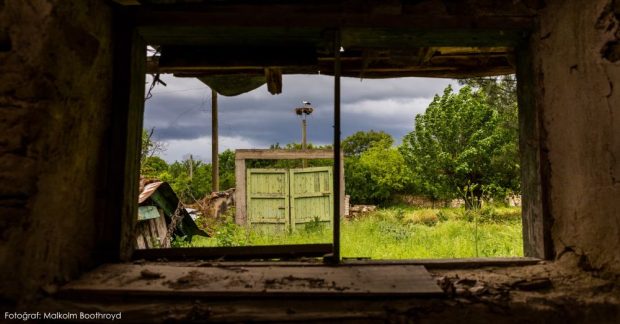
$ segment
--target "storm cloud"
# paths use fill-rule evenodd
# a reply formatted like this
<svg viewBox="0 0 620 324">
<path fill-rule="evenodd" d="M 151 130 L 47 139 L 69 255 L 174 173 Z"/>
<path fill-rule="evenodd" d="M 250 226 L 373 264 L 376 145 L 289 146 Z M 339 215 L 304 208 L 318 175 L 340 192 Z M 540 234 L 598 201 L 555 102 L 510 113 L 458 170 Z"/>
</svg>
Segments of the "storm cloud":
<svg viewBox="0 0 620 324">
<path fill-rule="evenodd" d="M 266 148 L 275 143 L 283 144 L 301 141 L 300 118 L 294 114 L 294 108 L 302 106 L 303 99 L 309 101 L 315 109 L 313 114 L 308 117 L 308 140 L 316 144 L 328 144 L 332 142 L 333 132 L 333 78 L 329 76 L 313 75 L 285 75 L 283 79 L 283 90 L 281 95 L 271 95 L 264 86 L 250 92 L 234 97 L 219 96 L 219 120 L 220 150 L 242 148 Z M 424 112 L 434 95 L 442 92 L 449 83 L 458 88 L 456 80 L 422 78 L 378 79 L 365 79 L 343 78 L 341 88 L 342 116 L 342 139 L 360 130 L 382 130 L 392 135 L 397 143 L 412 129 L 415 115 Z M 196 78 L 175 78 L 171 76 L 163 76 L 166 87 L 158 85 L 152 91 L 152 97 L 146 103 L 144 128 L 155 128 L 154 137 L 158 140 L 167 143 L 167 149 L 162 157 L 168 161 L 180 160 L 189 153 L 210 162 L 211 108 L 211 90 Z"/>
</svg>

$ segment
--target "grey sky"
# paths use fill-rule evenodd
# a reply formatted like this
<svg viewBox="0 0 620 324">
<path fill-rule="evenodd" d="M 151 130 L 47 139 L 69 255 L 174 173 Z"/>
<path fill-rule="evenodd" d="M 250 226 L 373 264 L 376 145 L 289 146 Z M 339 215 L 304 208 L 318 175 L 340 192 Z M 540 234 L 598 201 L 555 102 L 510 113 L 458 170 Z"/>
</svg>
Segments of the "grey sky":
<svg viewBox="0 0 620 324">
<path fill-rule="evenodd" d="M 333 133 L 333 78 L 328 76 L 293 75 L 283 77 L 283 92 L 279 95 L 271 95 L 264 86 L 253 91 L 234 97 L 219 97 L 220 150 L 241 148 L 266 148 L 275 143 L 283 144 L 300 141 L 300 119 L 292 110 L 302 105 L 301 100 L 310 101 L 315 110 L 308 120 L 308 141 L 318 144 L 331 144 Z M 360 130 L 382 130 L 388 132 L 399 143 L 404 135 L 412 130 L 415 115 L 424 112 L 434 95 L 442 92 L 449 83 L 458 88 L 456 80 L 421 78 L 407 78 L 379 80 L 342 78 L 342 139 Z M 144 128 L 155 128 L 155 139 L 167 142 L 167 149 L 162 157 L 169 162 L 180 160 L 189 153 L 206 161 L 211 161 L 210 135 L 211 131 L 211 90 L 196 78 L 176 78 L 167 75 L 161 78 L 167 83 L 167 88 L 158 84 L 152 92 L 153 97 L 146 102 Z"/>
</svg>

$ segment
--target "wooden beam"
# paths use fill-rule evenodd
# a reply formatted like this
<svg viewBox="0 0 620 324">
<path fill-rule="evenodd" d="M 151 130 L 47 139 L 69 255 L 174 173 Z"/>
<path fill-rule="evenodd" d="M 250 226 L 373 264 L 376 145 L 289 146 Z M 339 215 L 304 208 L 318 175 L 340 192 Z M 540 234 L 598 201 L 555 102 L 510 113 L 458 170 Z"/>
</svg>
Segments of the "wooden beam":
<svg viewBox="0 0 620 324">
<path fill-rule="evenodd" d="M 191 46 L 162 46 L 162 51 L 158 66 L 160 71 L 166 72 L 181 68 L 188 70 L 216 68 L 221 69 L 224 67 L 228 69 L 248 69 L 252 68 L 257 69 L 293 66 L 317 66 L 316 48 L 308 46 L 302 47 L 293 45 L 287 46 L 213 46 L 209 47 Z"/>
<path fill-rule="evenodd" d="M 212 136 L 211 140 L 212 148 L 212 192 L 219 192 L 219 152 L 218 121 L 218 96 L 216 91 L 212 89 L 211 94 L 212 118 Z"/>
<path fill-rule="evenodd" d="M 235 159 L 238 160 L 257 159 L 268 160 L 305 159 L 331 159 L 334 157 L 333 150 L 325 149 L 294 150 L 263 149 L 237 149 L 235 152 Z"/>
<path fill-rule="evenodd" d="M 81 278 L 62 287 L 60 295 L 65 298 L 71 297 L 78 298 L 86 296 L 95 299 L 107 299 L 111 296 L 126 297 L 167 297 L 172 299 L 194 297 L 273 297 L 362 296 L 366 297 L 377 296 L 421 296 L 442 296 L 443 292 L 423 266 L 409 265 L 395 265 L 388 268 L 381 266 L 345 267 L 332 267 L 328 266 L 316 267 L 292 266 L 257 267 L 232 267 L 220 266 L 198 267 L 155 265 L 111 264 L 95 270 Z"/>
<path fill-rule="evenodd" d="M 273 95 L 282 93 L 282 69 L 274 67 L 265 68 L 265 77 L 267 85 L 268 91 Z"/>
<path fill-rule="evenodd" d="M 517 60 L 517 68 L 519 116 L 519 145 L 521 164 L 521 174 L 522 210 L 524 256 L 535 257 L 545 259 L 552 259 L 554 255 L 553 243 L 551 233 L 551 228 L 553 221 L 549 208 L 549 180 L 550 176 L 549 163 L 545 146 L 545 135 L 542 116 L 543 110 L 542 100 L 544 96 L 542 87 L 538 86 L 539 82 L 532 59 L 531 49 L 528 42 L 518 49 Z"/>
<path fill-rule="evenodd" d="M 140 1 L 138 0 L 112 0 L 112 1 L 121 5 L 126 6 L 141 5 Z"/>
<path fill-rule="evenodd" d="M 358 266 L 364 266 L 369 265 L 378 266 L 383 265 L 387 266 L 392 265 L 421 265 L 428 269 L 470 269 L 486 267 L 503 267 L 524 266 L 535 265 L 541 263 L 542 259 L 530 257 L 492 257 L 490 258 L 472 258 L 450 259 L 419 259 L 397 260 L 381 260 L 349 259 L 345 259 L 341 262 L 345 265 Z"/>
<path fill-rule="evenodd" d="M 334 53 L 334 111 L 333 156 L 333 172 L 334 176 L 333 183 L 333 192 L 334 196 L 333 203 L 333 213 L 334 217 L 333 222 L 333 249 L 332 260 L 335 264 L 340 263 L 341 254 L 340 241 L 340 227 L 341 217 L 345 216 L 341 212 L 342 203 L 341 198 L 344 199 L 341 195 L 341 183 L 340 178 L 344 175 L 340 173 L 343 162 L 341 159 L 341 128 L 341 65 L 340 57 L 341 41 L 340 29 L 334 33 L 333 51 Z"/>
<path fill-rule="evenodd" d="M 102 190 L 109 197 L 106 205 L 108 209 L 105 219 L 100 221 L 102 235 L 101 242 L 103 251 L 98 252 L 102 259 L 123 260 L 129 259 L 134 245 L 134 227 L 137 221 L 138 209 L 138 193 L 142 128 L 143 123 L 146 63 L 146 44 L 140 36 L 131 21 L 126 8 L 117 6 L 114 11 L 114 51 L 114 84 L 111 114 L 112 124 L 109 136 L 110 140 L 109 154 L 107 170 L 109 183 L 101 185 L 108 189 Z"/>
<path fill-rule="evenodd" d="M 236 150 L 235 157 L 235 187 L 236 185 L 235 194 L 235 223 L 239 225 L 245 225 L 247 220 L 247 213 L 246 190 L 246 163 L 245 159 L 241 159 L 237 158 L 240 150 Z"/>
<path fill-rule="evenodd" d="M 332 249 L 332 244 L 301 244 L 299 245 L 284 245 L 262 246 L 228 247 L 188 248 L 149 249 L 137 250 L 133 252 L 133 259 L 157 260 L 163 258 L 167 260 L 196 260 L 217 259 L 236 260 L 243 259 L 247 260 L 256 259 L 281 259 L 305 257 L 322 257 L 326 254 L 331 253 Z"/>
<path fill-rule="evenodd" d="M 140 7 L 136 19 L 138 26 L 159 29 L 162 33 L 164 28 L 218 26 L 257 27 L 312 28 L 323 28 L 327 26 L 333 28 L 354 28 L 358 27 L 381 28 L 413 28 L 423 30 L 448 29 L 456 30 L 461 29 L 473 30 L 478 29 L 524 30 L 533 28 L 534 15 L 522 13 L 497 15 L 489 14 L 481 16 L 471 15 L 471 11 L 457 14 L 437 13 L 433 14 L 425 13 L 381 14 L 346 12 L 333 8 L 319 12 L 317 7 L 300 5 L 280 6 L 264 6 L 260 4 L 255 5 L 208 7 L 193 10 L 157 9 Z"/>
</svg>

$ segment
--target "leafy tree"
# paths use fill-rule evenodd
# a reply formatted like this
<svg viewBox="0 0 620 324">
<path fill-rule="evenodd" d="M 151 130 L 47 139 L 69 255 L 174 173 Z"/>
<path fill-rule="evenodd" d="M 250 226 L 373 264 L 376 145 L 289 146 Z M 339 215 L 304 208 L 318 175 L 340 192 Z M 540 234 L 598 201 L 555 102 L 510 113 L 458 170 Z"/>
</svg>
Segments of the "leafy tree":
<svg viewBox="0 0 620 324">
<path fill-rule="evenodd" d="M 159 179 L 169 183 L 175 192 L 184 203 L 191 203 L 202 198 L 211 192 L 211 185 L 212 181 L 211 172 L 211 165 L 198 160 L 188 159 L 181 161 L 176 161 L 168 166 L 168 172 L 160 172 Z M 191 167 L 191 175 L 190 172 L 190 165 Z"/>
<path fill-rule="evenodd" d="M 359 131 L 348 137 L 343 140 L 341 145 L 345 156 L 349 157 L 352 156 L 359 156 L 374 145 L 381 145 L 384 147 L 391 147 L 394 142 L 393 138 L 388 134 L 383 131 L 377 131 L 371 130 L 367 132 Z"/>
<path fill-rule="evenodd" d="M 492 77 L 482 77 L 459 80 L 460 84 L 469 86 L 476 90 L 486 94 L 486 100 L 489 106 L 498 111 L 500 120 L 497 131 L 503 133 L 500 135 L 508 140 L 505 143 L 500 149 L 500 154 L 494 155 L 491 160 L 492 168 L 496 171 L 494 183 L 484 189 L 492 195 L 501 196 L 506 194 L 504 188 L 509 188 L 508 191 L 518 191 L 520 187 L 519 166 L 515 161 L 519 161 L 519 144 L 518 132 L 519 128 L 518 113 L 517 86 L 517 81 L 514 74 L 509 75 Z"/>
<path fill-rule="evenodd" d="M 451 86 L 448 86 L 441 97 L 437 95 L 424 114 L 417 115 L 415 119 L 415 130 L 404 137 L 400 150 L 416 178 L 416 182 L 421 185 L 424 192 L 434 198 L 446 198 L 458 196 L 465 198 L 465 192 L 471 192 L 479 201 L 484 193 L 500 195 L 508 190 L 518 190 L 518 153 L 514 154 L 516 136 L 510 128 L 503 124 L 506 107 L 499 108 L 490 105 L 485 91 L 475 91 L 469 86 L 465 86 L 457 93 L 453 93 Z"/>
<path fill-rule="evenodd" d="M 140 158 L 141 166 L 144 166 L 148 158 L 153 157 L 165 152 L 166 148 L 165 144 L 163 142 L 157 141 L 153 139 L 154 127 L 150 130 L 143 129 L 141 143 L 141 154 Z"/>
<path fill-rule="evenodd" d="M 224 190 L 235 187 L 235 155 L 234 151 L 230 150 L 226 150 L 219 154 L 219 162 L 220 190 Z"/>
<path fill-rule="evenodd" d="M 146 158 L 144 162 L 142 162 L 141 167 L 141 175 L 147 178 L 158 178 L 158 175 L 168 170 L 168 165 L 165 160 L 164 160 L 158 156 L 151 156 Z"/>
<path fill-rule="evenodd" d="M 345 174 L 346 184 L 345 186 L 347 193 L 351 195 L 352 202 L 357 203 L 367 203 L 382 204 L 388 202 L 392 195 L 396 193 L 403 192 L 409 185 L 411 181 L 410 172 L 401 153 L 395 148 L 383 145 L 374 145 L 369 148 L 358 157 L 350 157 L 345 159 Z"/>
</svg>

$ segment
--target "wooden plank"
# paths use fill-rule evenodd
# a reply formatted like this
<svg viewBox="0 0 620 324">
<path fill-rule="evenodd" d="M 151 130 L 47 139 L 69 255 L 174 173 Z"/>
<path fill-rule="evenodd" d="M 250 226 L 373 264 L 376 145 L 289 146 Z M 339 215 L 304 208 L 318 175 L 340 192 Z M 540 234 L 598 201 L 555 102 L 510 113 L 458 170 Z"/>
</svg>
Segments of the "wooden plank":
<svg viewBox="0 0 620 324">
<path fill-rule="evenodd" d="M 170 242 L 168 238 L 167 237 L 167 232 L 168 230 L 163 210 L 159 210 L 160 217 L 156 220 L 157 224 L 157 229 L 159 241 L 162 248 L 170 248 Z"/>
<path fill-rule="evenodd" d="M 550 259 L 554 257 L 553 243 L 551 235 L 552 218 L 548 208 L 549 164 L 544 144 L 545 138 L 542 115 L 543 107 L 539 98 L 543 98 L 543 87 L 537 86 L 540 81 L 535 73 L 535 68 L 531 59 L 532 54 L 526 42 L 518 51 L 517 58 L 517 67 L 519 118 L 519 146 L 521 162 L 522 221 L 523 225 L 524 256 Z"/>
<path fill-rule="evenodd" d="M 246 190 L 246 164 L 245 159 L 238 159 L 236 154 L 235 161 L 235 179 L 236 183 L 235 196 L 235 223 L 241 225 L 245 225 L 247 220 Z M 236 150 L 237 155 L 240 150 Z"/>
<path fill-rule="evenodd" d="M 330 266 L 314 267 L 292 266 L 254 267 L 186 267 L 121 264 L 110 264 L 101 267 L 66 285 L 59 292 L 61 296 L 145 296 L 187 297 L 192 296 L 198 297 L 211 296 L 225 297 L 230 296 L 258 296 L 262 297 L 273 296 L 437 296 L 444 294 L 423 266 L 408 265 L 382 266 L 356 266 L 336 267 Z M 141 274 L 145 272 L 158 274 L 160 278 L 147 277 Z"/>
<path fill-rule="evenodd" d="M 346 256 L 338 266 L 384 266 L 399 265 L 421 265 L 428 269 L 471 269 L 489 267 L 516 267 L 540 264 L 543 260 L 538 258 L 526 257 L 501 257 L 479 258 L 461 258 L 439 259 L 412 259 L 390 260 L 377 260 L 358 258 L 346 258 Z M 306 267 L 315 266 L 325 266 L 324 260 L 319 258 L 311 258 L 294 261 L 279 260 L 275 261 L 246 261 L 242 260 L 234 261 L 206 261 L 181 262 L 167 261 L 164 265 L 177 266 L 224 266 L 233 267 L 237 266 L 250 267 L 289 266 L 302 266 Z M 145 261 L 145 264 L 161 265 L 161 262 L 155 262 Z"/>
<path fill-rule="evenodd" d="M 136 237 L 136 245 L 137 249 L 144 249 L 146 248 L 144 238 L 142 233 L 140 232 Z"/>
<path fill-rule="evenodd" d="M 289 170 L 290 178 L 290 204 L 291 230 L 294 231 L 308 223 L 316 219 L 323 223 L 332 224 L 333 218 L 333 190 L 332 181 L 333 175 L 331 167 L 311 167 L 313 168 L 293 169 Z"/>
<path fill-rule="evenodd" d="M 268 234 L 285 233 L 290 229 L 289 190 L 289 178 L 288 171 L 283 169 L 247 169 L 246 176 L 247 185 L 246 204 L 247 224 L 254 229 L 267 232 Z"/>
<path fill-rule="evenodd" d="M 128 6 L 141 5 L 140 1 L 138 0 L 111 0 L 114 2 L 124 6 Z"/>
<path fill-rule="evenodd" d="M 248 68 L 284 67 L 289 66 L 317 66 L 316 48 L 312 46 L 299 47 L 292 44 L 285 46 L 238 46 L 211 46 L 207 47 L 203 46 L 162 46 L 162 51 L 159 60 L 159 71 L 166 72 L 179 68 L 187 68 L 191 69 L 197 67 L 205 68 L 222 67 L 233 68 L 237 67 Z"/>
<path fill-rule="evenodd" d="M 489 267 L 501 267 L 524 266 L 539 264 L 542 260 L 538 258 L 526 257 L 494 257 L 490 258 L 472 258 L 450 259 L 419 259 L 397 260 L 381 260 L 345 259 L 341 262 L 346 265 L 353 265 L 357 266 L 368 265 L 379 266 L 383 265 L 387 266 L 392 265 L 421 265 L 428 269 L 463 269 Z"/>
<path fill-rule="evenodd" d="M 153 206 L 139 206 L 138 209 L 138 221 L 151 219 L 155 218 L 158 218 L 160 215 L 158 210 L 157 207 Z"/>
<path fill-rule="evenodd" d="M 158 234 L 156 228 L 156 221 L 155 219 L 151 219 L 147 221 L 147 225 L 149 229 L 150 237 L 149 235 L 149 240 L 147 243 L 150 249 L 151 248 L 159 248 L 159 239 Z"/>
<path fill-rule="evenodd" d="M 237 149 L 235 152 L 235 160 L 258 159 L 270 159 L 274 160 L 295 159 L 329 159 L 333 158 L 333 151 L 331 150 L 318 149 L 296 150 L 280 150 L 276 149 L 272 150 L 254 149 Z"/>
<path fill-rule="evenodd" d="M 97 224 L 101 224 L 101 238 L 96 241 L 101 242 L 96 252 L 101 262 L 108 260 L 126 260 L 130 258 L 135 242 L 135 234 L 134 227 L 137 221 L 137 203 L 139 178 L 139 160 L 144 111 L 145 76 L 146 68 L 146 45 L 133 25 L 127 8 L 116 6 L 114 10 L 114 76 L 111 115 L 112 124 L 110 128 L 108 153 L 109 157 L 106 161 L 107 183 L 101 184 L 106 196 L 106 219 L 98 220 Z"/>
<path fill-rule="evenodd" d="M 148 27 L 149 36 L 156 32 L 164 33 L 179 30 L 184 27 L 185 31 L 192 27 L 230 26 L 241 27 L 322 28 L 328 26 L 334 28 L 352 28 L 364 26 L 371 28 L 406 28 L 424 31 L 483 30 L 528 30 L 533 28 L 534 17 L 523 15 L 493 15 L 489 13 L 484 16 L 472 15 L 470 11 L 454 15 L 425 13 L 392 15 L 344 12 L 339 8 L 324 9 L 318 13 L 316 8 L 297 5 L 286 7 L 272 7 L 267 11 L 258 4 L 242 6 L 220 6 L 220 8 L 204 8 L 204 10 L 150 10 L 146 8 L 140 8 L 137 12 L 136 23 L 143 28 Z M 454 38 L 453 34 L 445 32 L 429 35 L 428 39 L 443 36 L 450 39 Z M 164 27 L 168 28 L 167 32 Z"/>
<path fill-rule="evenodd" d="M 310 257 L 321 257 L 332 251 L 332 244 L 301 244 L 299 245 L 251 246 L 241 247 L 220 247 L 198 248 L 179 248 L 157 249 L 150 249 L 134 251 L 133 259 L 157 260 L 163 258 L 170 260 L 212 259 L 221 259 L 234 260 L 247 259 L 270 259 L 287 258 Z"/>
</svg>

